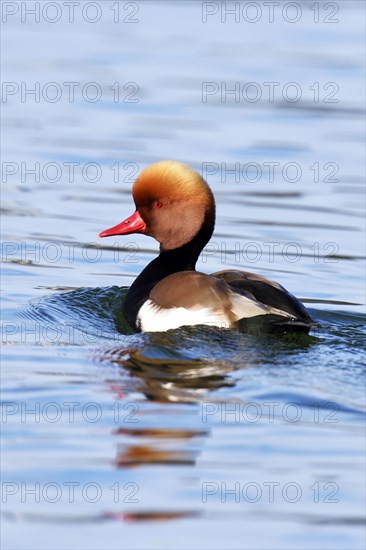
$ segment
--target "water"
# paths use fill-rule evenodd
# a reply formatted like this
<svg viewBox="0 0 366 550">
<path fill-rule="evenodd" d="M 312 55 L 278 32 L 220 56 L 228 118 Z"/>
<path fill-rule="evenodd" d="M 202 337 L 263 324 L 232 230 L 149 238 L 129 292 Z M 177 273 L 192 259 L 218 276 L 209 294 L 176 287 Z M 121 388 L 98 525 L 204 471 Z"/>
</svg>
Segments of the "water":
<svg viewBox="0 0 366 550">
<path fill-rule="evenodd" d="M 3 548 L 250 549 L 364 549 L 364 300 L 363 35 L 364 5 L 360 2 L 319 4 L 319 24 L 312 3 L 300 2 L 301 19 L 289 24 L 282 12 L 270 24 L 265 6 L 257 23 L 248 23 L 241 15 L 221 23 L 222 3 L 212 3 L 219 11 L 203 23 L 201 2 L 155 2 L 120 3 L 120 23 L 113 23 L 112 3 L 100 2 L 101 20 L 90 24 L 75 7 L 75 23 L 69 23 L 63 2 L 58 23 L 45 21 L 55 16 L 50 9 L 36 24 L 30 17 L 21 22 L 21 9 L 3 25 L 3 80 L 20 86 L 4 103 L 3 125 L 6 130 L 3 163 L 3 338 L 2 387 L 3 410 L 2 539 Z M 120 311 L 127 287 L 157 252 L 157 243 L 143 236 L 96 241 L 96 234 L 132 213 L 130 190 L 134 175 L 150 163 L 165 158 L 184 160 L 206 176 L 217 200 L 217 226 L 197 268 L 206 272 L 238 267 L 274 278 L 304 301 L 320 325 L 309 336 L 263 337 L 197 327 L 160 334 L 132 334 Z M 99 101 L 88 101 L 80 90 L 91 81 L 102 89 Z M 39 98 L 21 95 L 22 82 L 33 88 L 40 82 Z M 73 103 L 64 82 L 78 82 Z M 53 103 L 46 99 L 61 88 L 60 100 Z M 234 88 L 239 83 L 239 97 L 224 92 Z M 255 92 L 263 94 L 259 101 L 249 101 Z M 116 82 L 120 83 L 120 101 L 116 101 Z M 300 101 L 289 101 L 301 90 Z M 41 176 L 25 172 L 33 167 Z"/>
</svg>

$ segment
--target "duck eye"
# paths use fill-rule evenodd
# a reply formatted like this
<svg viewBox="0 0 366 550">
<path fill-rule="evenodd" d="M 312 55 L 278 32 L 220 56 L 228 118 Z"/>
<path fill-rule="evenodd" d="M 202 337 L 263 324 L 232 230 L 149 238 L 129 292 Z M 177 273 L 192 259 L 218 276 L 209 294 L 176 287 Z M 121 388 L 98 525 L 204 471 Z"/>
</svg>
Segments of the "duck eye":
<svg viewBox="0 0 366 550">
<path fill-rule="evenodd" d="M 153 203 L 153 207 L 156 208 L 160 208 L 162 207 L 162 203 L 160 201 L 156 201 Z"/>
</svg>

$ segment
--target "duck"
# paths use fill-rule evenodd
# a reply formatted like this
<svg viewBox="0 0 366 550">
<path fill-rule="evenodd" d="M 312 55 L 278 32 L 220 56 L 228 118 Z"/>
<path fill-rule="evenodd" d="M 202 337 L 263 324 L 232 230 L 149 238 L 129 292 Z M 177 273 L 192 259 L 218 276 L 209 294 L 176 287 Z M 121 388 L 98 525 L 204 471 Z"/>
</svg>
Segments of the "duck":
<svg viewBox="0 0 366 550">
<path fill-rule="evenodd" d="M 143 332 L 162 332 L 186 326 L 207 325 L 224 329 L 237 329 L 242 332 L 249 331 L 251 326 L 260 327 L 260 332 L 308 332 L 315 323 L 302 303 L 278 283 L 254 273 L 233 269 L 206 274 L 196 270 L 196 263 L 201 252 L 211 238 L 215 225 L 215 201 L 212 191 L 201 175 L 185 164 L 177 161 L 167 160 L 157 162 L 145 168 L 137 177 L 131 189 L 136 211 L 120 223 L 99 233 L 100 238 L 135 234 L 142 234 L 155 238 L 160 246 L 159 254 L 143 270 L 130 287 L 124 302 L 124 314 L 128 322 L 135 330 Z"/>
</svg>

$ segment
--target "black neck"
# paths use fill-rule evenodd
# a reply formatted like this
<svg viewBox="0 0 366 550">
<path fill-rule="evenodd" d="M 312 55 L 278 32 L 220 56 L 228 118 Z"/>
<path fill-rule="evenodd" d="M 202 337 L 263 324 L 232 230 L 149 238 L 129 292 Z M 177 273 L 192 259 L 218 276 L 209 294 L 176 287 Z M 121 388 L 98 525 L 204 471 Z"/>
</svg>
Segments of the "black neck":
<svg viewBox="0 0 366 550">
<path fill-rule="evenodd" d="M 124 309 L 127 320 L 133 326 L 137 328 L 136 324 L 136 320 L 138 312 L 143 303 L 147 300 L 152 289 L 160 280 L 176 272 L 195 270 L 195 265 L 202 250 L 212 236 L 214 225 L 214 220 L 207 220 L 197 235 L 189 242 L 179 248 L 171 250 L 162 250 L 157 258 L 150 262 L 137 278 L 130 288 L 126 297 Z"/>
</svg>

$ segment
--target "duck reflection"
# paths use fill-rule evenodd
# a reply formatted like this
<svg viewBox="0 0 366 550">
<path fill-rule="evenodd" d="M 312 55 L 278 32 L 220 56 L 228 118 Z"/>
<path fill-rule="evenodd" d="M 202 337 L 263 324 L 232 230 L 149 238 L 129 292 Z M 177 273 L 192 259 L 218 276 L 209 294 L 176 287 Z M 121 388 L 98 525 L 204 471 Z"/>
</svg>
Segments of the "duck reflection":
<svg viewBox="0 0 366 550">
<path fill-rule="evenodd" d="M 145 334 L 137 346 L 135 339 L 133 347 L 118 347 L 103 351 L 98 359 L 120 366 L 123 373 L 128 373 L 127 390 L 143 393 L 149 401 L 164 403 L 200 403 L 212 392 L 222 388 L 235 386 L 238 377 L 234 375 L 235 371 L 258 368 L 265 364 L 272 364 L 273 357 L 283 356 L 284 361 L 289 361 L 291 356 L 303 352 L 319 342 L 319 338 L 306 334 L 269 335 L 265 334 L 246 334 L 236 331 L 223 329 L 202 327 L 188 327 L 172 331 Z"/>
<path fill-rule="evenodd" d="M 120 378 L 109 382 L 109 389 L 120 403 L 126 405 L 136 398 L 136 394 L 146 396 L 137 398 L 135 423 L 120 422 L 112 433 L 116 440 L 116 451 L 113 463 L 122 479 L 132 470 L 162 466 L 171 468 L 173 478 L 180 488 L 187 485 L 186 467 L 190 468 L 188 491 L 197 480 L 194 475 L 194 468 L 212 431 L 202 419 L 202 404 L 206 401 L 214 402 L 211 393 L 226 387 L 234 387 L 238 378 L 234 371 L 244 371 L 246 367 L 259 368 L 263 365 L 264 353 L 268 358 L 276 352 L 290 355 L 301 348 L 305 350 L 311 344 L 312 338 L 278 339 L 272 336 L 266 339 L 266 346 L 263 340 L 231 331 L 195 327 L 162 333 L 143 334 L 140 339 L 128 340 L 130 346 L 120 346 L 101 352 L 99 359 L 119 367 Z M 108 518 L 131 522 L 167 521 L 190 517 L 199 517 L 202 512 L 198 509 L 185 509 L 171 510 L 169 506 L 151 504 L 142 510 L 138 504 L 124 510 L 110 511 Z M 220 402 L 225 402 L 225 397 L 221 393 Z"/>
<path fill-rule="evenodd" d="M 196 518 L 202 515 L 199 511 L 171 511 L 166 510 L 161 512 L 145 511 L 132 513 L 119 513 L 111 512 L 104 515 L 105 519 L 117 520 L 126 522 L 157 521 L 166 521 L 170 520 L 183 519 Z"/>
<path fill-rule="evenodd" d="M 137 392 L 143 394 L 147 399 L 138 413 L 138 422 L 146 423 L 144 427 L 125 424 L 112 432 L 118 439 L 115 465 L 119 468 L 131 468 L 144 465 L 194 465 L 206 439 L 210 433 L 202 423 L 201 413 L 189 405 L 201 404 L 206 400 L 212 401 L 209 394 L 225 387 L 234 386 L 238 377 L 234 377 L 234 371 L 247 367 L 258 368 L 275 353 L 289 355 L 307 349 L 316 340 L 308 335 L 281 337 L 268 336 L 259 338 L 232 331 L 203 327 L 188 328 L 145 335 L 134 347 L 121 347 L 104 350 L 100 359 L 121 367 L 121 372 L 125 375 L 119 384 L 114 381 L 109 388 L 119 400 L 125 400 L 127 396 Z M 153 401 L 156 407 L 148 406 Z M 195 425 L 192 429 L 192 418 Z"/>
<path fill-rule="evenodd" d="M 121 367 L 123 373 L 129 375 L 119 384 L 113 383 L 110 388 L 114 395 L 123 400 L 133 392 L 143 393 L 147 399 L 139 409 L 137 416 L 139 424 L 123 424 L 113 431 L 118 440 L 114 463 L 118 469 L 127 469 L 149 465 L 194 466 L 210 431 L 201 426 L 200 412 L 192 405 L 201 403 L 207 393 L 225 386 L 233 386 L 234 382 L 230 375 L 236 368 L 235 363 L 222 358 L 222 343 L 219 347 L 219 333 L 213 335 L 204 329 L 205 337 L 197 349 L 197 330 L 184 330 L 152 334 L 144 338 L 142 349 L 120 347 L 104 351 L 100 358 Z M 149 407 L 149 402 L 155 402 L 154 408 Z M 209 333 L 210 341 L 206 340 Z"/>
<path fill-rule="evenodd" d="M 238 364 L 225 354 L 225 347 L 233 349 L 233 338 L 237 338 L 235 331 L 227 331 L 225 341 L 221 338 L 222 334 L 218 329 L 211 332 L 203 327 L 202 332 L 204 336 L 199 347 L 197 343 L 202 335 L 197 333 L 197 329 L 188 328 L 164 333 L 150 333 L 147 340 L 142 341 L 142 349 L 120 347 L 104 351 L 100 359 L 106 360 L 110 363 L 121 366 L 134 382 L 135 390 L 144 394 L 149 401 L 165 403 L 200 403 L 207 393 L 226 386 L 232 386 L 236 384 L 231 376 L 232 372 L 238 369 Z"/>
<path fill-rule="evenodd" d="M 118 436 L 122 433 L 129 436 L 134 435 L 134 437 L 142 439 L 145 442 L 130 445 L 118 444 L 115 463 L 118 468 L 129 468 L 149 464 L 174 466 L 178 465 L 193 466 L 199 453 L 198 445 L 202 446 L 202 437 L 206 437 L 209 432 L 198 431 L 194 430 L 167 430 L 167 434 L 162 430 L 151 430 L 131 431 L 127 430 L 124 432 L 118 432 Z M 170 448 L 174 445 L 174 449 Z"/>
</svg>

